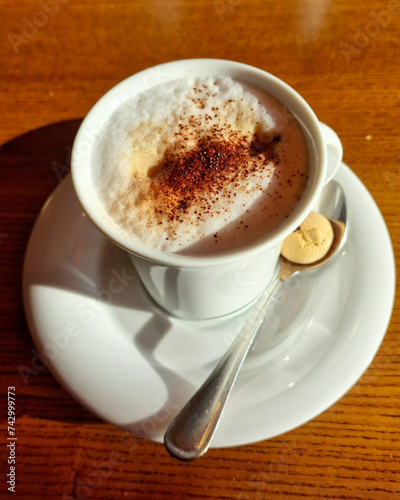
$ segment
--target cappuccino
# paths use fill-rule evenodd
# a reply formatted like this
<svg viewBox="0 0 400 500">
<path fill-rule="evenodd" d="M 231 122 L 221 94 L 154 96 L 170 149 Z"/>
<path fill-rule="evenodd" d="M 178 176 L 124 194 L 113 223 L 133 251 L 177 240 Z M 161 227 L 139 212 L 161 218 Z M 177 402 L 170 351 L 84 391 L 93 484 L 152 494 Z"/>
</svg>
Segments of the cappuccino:
<svg viewBox="0 0 400 500">
<path fill-rule="evenodd" d="M 217 253 L 246 246 L 270 234 L 290 215 L 305 190 L 308 174 L 308 160 L 307 143 L 297 120 L 277 99 L 256 88 L 223 76 L 181 79 L 154 87 L 120 105 L 112 115 L 97 145 L 98 158 L 93 167 L 93 179 L 99 199 L 108 216 L 122 232 L 150 247 L 162 251 L 195 254 Z"/>
</svg>

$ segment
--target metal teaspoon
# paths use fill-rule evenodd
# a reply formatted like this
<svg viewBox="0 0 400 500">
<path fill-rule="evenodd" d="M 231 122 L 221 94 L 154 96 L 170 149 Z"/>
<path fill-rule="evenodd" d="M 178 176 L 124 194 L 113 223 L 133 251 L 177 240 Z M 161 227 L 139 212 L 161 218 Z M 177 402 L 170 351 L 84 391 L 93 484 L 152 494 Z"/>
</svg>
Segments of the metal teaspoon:
<svg viewBox="0 0 400 500">
<path fill-rule="evenodd" d="M 298 273 L 319 267 L 338 254 L 344 243 L 347 231 L 347 216 L 345 196 L 341 186 L 332 180 L 323 190 L 317 210 L 330 219 L 334 232 L 334 239 L 330 249 L 323 258 L 312 264 L 302 265 L 292 263 L 280 256 L 277 274 L 254 307 L 253 312 L 224 356 L 208 378 L 173 420 L 168 428 L 164 437 L 165 446 L 171 454 L 182 460 L 189 460 L 200 457 L 207 451 L 218 424 L 224 408 L 243 362 L 249 350 L 264 319 L 267 310 L 286 281 L 291 277 Z"/>
</svg>

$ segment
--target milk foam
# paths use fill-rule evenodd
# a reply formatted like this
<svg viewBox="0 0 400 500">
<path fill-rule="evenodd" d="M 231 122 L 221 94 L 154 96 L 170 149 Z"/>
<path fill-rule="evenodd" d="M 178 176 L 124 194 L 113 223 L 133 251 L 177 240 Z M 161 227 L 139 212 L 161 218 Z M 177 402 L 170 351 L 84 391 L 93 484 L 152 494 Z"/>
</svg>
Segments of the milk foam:
<svg viewBox="0 0 400 500">
<path fill-rule="evenodd" d="M 236 82 L 229 77 L 184 78 L 158 86 L 121 105 L 114 113 L 108 123 L 98 148 L 99 155 L 97 164 L 93 166 L 93 177 L 100 200 L 112 220 L 125 233 L 153 248 L 165 251 L 188 253 L 213 253 L 243 246 L 267 234 L 281 223 L 291 212 L 301 196 L 306 184 L 308 159 L 306 142 L 297 121 L 275 98 L 255 88 Z"/>
</svg>

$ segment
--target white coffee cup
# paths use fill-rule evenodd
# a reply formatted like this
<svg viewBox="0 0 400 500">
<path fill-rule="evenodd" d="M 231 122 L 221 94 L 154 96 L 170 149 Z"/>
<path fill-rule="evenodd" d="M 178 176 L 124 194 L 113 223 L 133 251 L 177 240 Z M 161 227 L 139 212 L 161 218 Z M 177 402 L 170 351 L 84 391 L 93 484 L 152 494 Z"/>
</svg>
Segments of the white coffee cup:
<svg viewBox="0 0 400 500">
<path fill-rule="evenodd" d="M 213 59 L 193 59 L 171 62 L 147 69 L 128 78 L 113 88 L 98 101 L 84 120 L 77 134 L 72 151 L 72 177 L 76 193 L 84 211 L 96 227 L 113 242 L 128 252 L 146 289 L 155 302 L 168 312 L 179 317 L 192 320 L 207 319 L 226 315 L 240 310 L 257 298 L 266 287 L 274 274 L 283 239 L 294 230 L 313 208 L 324 186 L 333 176 L 340 164 L 343 152 L 341 143 L 335 132 L 324 124 L 320 123 L 311 108 L 299 94 L 278 78 L 262 70 L 237 62 Z M 162 252 L 146 246 L 120 231 L 107 216 L 98 202 L 91 175 L 92 164 L 96 156 L 95 146 L 101 138 L 107 123 L 115 109 L 142 92 L 160 84 L 179 78 L 207 75 L 225 75 L 260 88 L 275 97 L 285 105 L 298 120 L 309 140 L 309 176 L 306 188 L 300 201 L 291 214 L 281 226 L 267 235 L 264 239 L 243 248 L 215 255 L 194 256 Z"/>
</svg>

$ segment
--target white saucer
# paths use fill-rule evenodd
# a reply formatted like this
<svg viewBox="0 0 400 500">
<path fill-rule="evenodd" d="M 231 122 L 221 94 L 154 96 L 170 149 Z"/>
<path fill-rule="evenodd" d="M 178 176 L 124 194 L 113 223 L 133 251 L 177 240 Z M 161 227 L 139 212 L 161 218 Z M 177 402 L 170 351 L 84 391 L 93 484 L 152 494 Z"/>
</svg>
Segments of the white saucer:
<svg viewBox="0 0 400 500">
<path fill-rule="evenodd" d="M 169 421 L 200 385 L 228 347 L 245 320 L 248 312 L 232 318 L 198 323 L 184 321 L 167 316 L 154 305 L 143 290 L 127 255 L 103 237 L 84 216 L 75 196 L 70 178 L 66 178 L 45 205 L 34 228 L 26 254 L 23 282 L 25 311 L 34 341 L 57 379 L 79 401 L 99 417 L 142 436 L 161 442 Z M 344 395 L 365 371 L 380 346 L 390 319 L 394 300 L 395 271 L 393 250 L 386 226 L 376 204 L 358 178 L 343 164 L 335 178 L 343 187 L 347 197 L 350 231 L 343 255 L 324 269 L 305 278 L 295 280 L 275 306 L 245 364 L 230 398 L 212 444 L 216 447 L 240 445 L 270 438 L 299 426 L 322 412 Z"/>
</svg>

